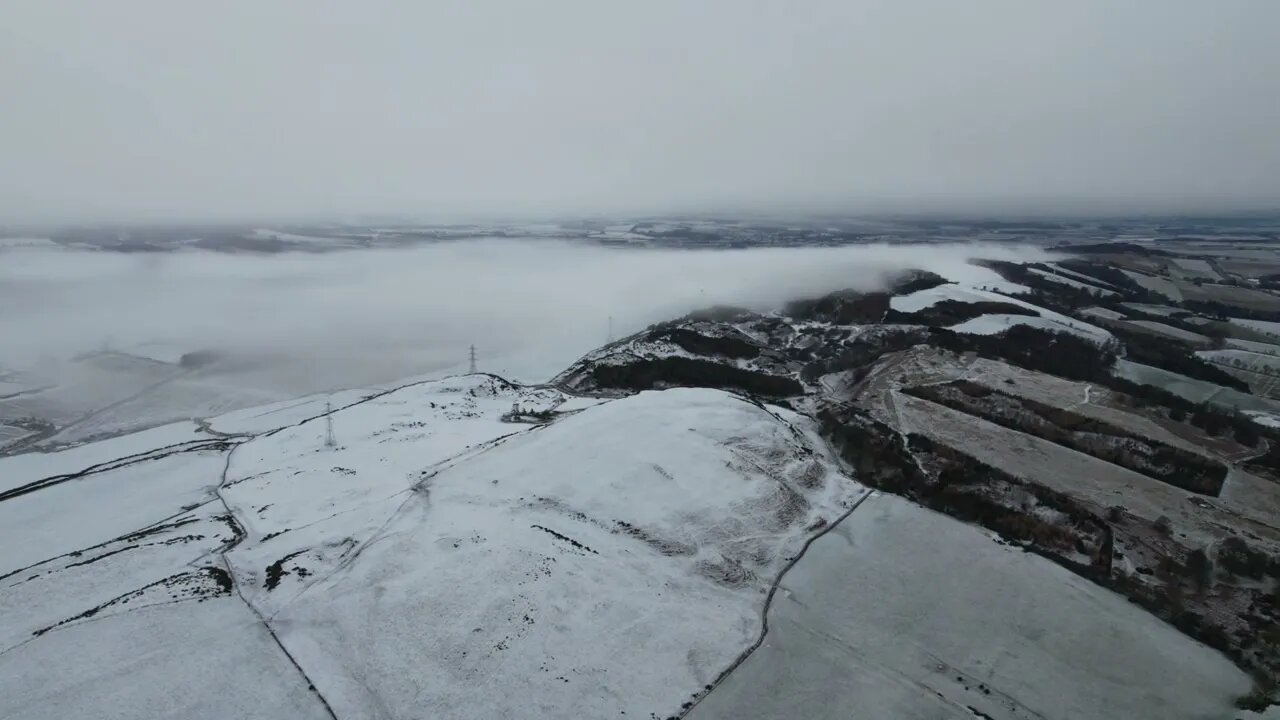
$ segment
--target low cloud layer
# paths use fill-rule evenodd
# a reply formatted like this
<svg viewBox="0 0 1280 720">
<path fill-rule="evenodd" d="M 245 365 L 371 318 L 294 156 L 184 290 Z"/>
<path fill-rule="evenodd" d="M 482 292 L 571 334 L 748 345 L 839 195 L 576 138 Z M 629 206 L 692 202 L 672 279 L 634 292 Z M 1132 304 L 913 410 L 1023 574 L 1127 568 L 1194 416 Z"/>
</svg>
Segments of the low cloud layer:
<svg viewBox="0 0 1280 720">
<path fill-rule="evenodd" d="M 568 243 L 493 240 L 439 244 L 410 250 L 240 256 L 198 252 L 130 256 L 103 252 L 11 251 L 0 265 L 0 364 L 13 368 L 49 367 L 77 353 L 99 349 L 140 350 L 161 346 L 184 351 L 211 349 L 297 368 L 318 386 L 352 386 L 465 366 L 468 345 L 477 345 L 482 368 L 540 381 L 606 340 L 611 316 L 618 336 L 710 304 L 732 304 L 767 310 L 787 300 L 845 288 L 874 289 L 901 269 L 922 268 L 960 281 L 994 278 L 992 271 L 966 263 L 972 257 L 1029 258 L 1039 251 L 996 246 L 930 245 L 724 251 L 622 251 Z"/>
</svg>

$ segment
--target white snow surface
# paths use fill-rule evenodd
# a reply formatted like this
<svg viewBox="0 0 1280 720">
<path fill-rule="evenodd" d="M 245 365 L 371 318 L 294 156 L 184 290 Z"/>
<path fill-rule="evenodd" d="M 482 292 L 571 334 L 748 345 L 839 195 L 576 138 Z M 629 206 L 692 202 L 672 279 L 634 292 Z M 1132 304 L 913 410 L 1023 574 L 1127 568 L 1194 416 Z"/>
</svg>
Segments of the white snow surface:
<svg viewBox="0 0 1280 720">
<path fill-rule="evenodd" d="M 132 720 L 143 718 L 323 719 L 329 717 L 259 622 L 237 598 L 221 597 L 202 603 L 192 601 L 154 606 L 66 627 L 0 657 L 0 717 L 65 719 L 82 718 Z"/>
<path fill-rule="evenodd" d="M 1244 413 L 1258 423 L 1267 427 L 1274 428 L 1280 428 L 1280 415 L 1275 414 L 1263 411 L 1249 411 Z"/>
<path fill-rule="evenodd" d="M 1026 268 L 1032 273 L 1051 281 L 1081 289 L 1085 289 L 1098 296 L 1111 296 L 1118 295 L 1117 292 L 1100 287 L 1090 282 L 1086 282 L 1072 278 L 1062 276 L 1055 273 L 1048 272 L 1035 268 Z"/>
<path fill-rule="evenodd" d="M 1130 320 L 1131 324 L 1161 335 L 1190 342 L 1207 344 L 1212 341 L 1206 336 L 1162 323 L 1154 321 L 1142 320 Z"/>
<path fill-rule="evenodd" d="M 1020 548 L 995 543 L 986 532 L 893 496 L 875 495 L 811 548 L 805 558 L 785 577 L 770 614 L 770 632 L 763 646 L 689 715 L 690 719 L 854 718 L 990 718 L 994 720 L 1169 719 L 1234 718 L 1232 701 L 1249 690 L 1249 678 L 1220 654 L 1195 641 L 1116 594 Z"/>
<path fill-rule="evenodd" d="M 1080 314 L 1104 320 L 1114 321 L 1119 320 L 1125 320 L 1127 316 L 1122 313 L 1103 307 L 1088 307 L 1079 310 Z"/>
<path fill-rule="evenodd" d="M 1128 276 L 1142 287 L 1153 292 L 1160 294 L 1172 300 L 1179 302 L 1184 300 L 1183 294 L 1176 283 L 1168 279 L 1128 270 L 1121 270 Z"/>
<path fill-rule="evenodd" d="M 256 579 L 260 567 L 307 547 L 284 567 L 291 572 L 275 591 L 254 590 L 253 600 L 280 623 L 282 640 L 309 671 L 340 717 L 367 717 L 374 706 L 393 717 L 594 717 L 670 715 L 746 648 L 757 632 L 764 588 L 820 517 L 830 522 L 863 488 L 839 475 L 805 422 L 784 410 L 767 410 L 720 391 L 668 389 L 608 402 L 536 430 L 500 426 L 492 417 L 476 418 L 461 435 L 433 450 L 431 436 L 410 442 L 376 433 L 338 452 L 315 451 L 315 440 L 284 433 L 247 444 L 235 454 L 233 477 L 267 466 L 274 471 L 229 488 L 228 498 L 244 517 L 260 501 L 313 492 L 316 500 L 283 520 L 267 509 L 263 527 L 251 520 L 251 535 L 336 512 L 332 519 L 231 553 L 238 577 Z M 415 401 L 415 393 L 395 394 L 357 409 L 384 413 L 380 424 L 367 417 L 362 427 L 390 428 Z M 472 441 L 461 458 L 445 459 L 465 441 Z"/>
<path fill-rule="evenodd" d="M 1203 259 L 1195 258 L 1179 258 L 1175 257 L 1170 260 L 1181 269 L 1187 276 L 1219 281 L 1222 279 L 1220 275 L 1214 271 L 1209 262 Z"/>
<path fill-rule="evenodd" d="M 1168 316 L 1185 315 L 1189 312 L 1182 308 L 1172 306 L 1125 302 L 1120 304 L 1124 307 L 1132 309 L 1146 314 Z"/>
<path fill-rule="evenodd" d="M 1227 318 L 1230 323 L 1271 336 L 1280 337 L 1280 322 L 1263 321 L 1240 318 Z"/>
<path fill-rule="evenodd" d="M 964 302 L 1000 302 L 1034 310 L 1041 317 L 999 314 L 985 315 L 950 328 L 957 332 L 969 332 L 977 334 L 992 334 L 1000 332 L 1015 324 L 1024 324 L 1056 331 L 1070 332 L 1098 343 L 1106 342 L 1112 337 L 1109 331 L 1014 297 L 970 287 L 948 284 L 922 290 L 907 295 L 891 297 L 890 304 L 893 309 L 903 312 L 916 312 L 944 300 L 952 300 Z"/>
<path fill-rule="evenodd" d="M 1003 294 L 957 284 L 945 284 L 938 286 L 891 298 L 890 305 L 894 310 L 907 313 L 916 312 L 944 300 L 953 300 L 963 302 L 1004 302 L 1029 307 L 1037 307 L 1030 304 Z"/>
<path fill-rule="evenodd" d="M 197 424 L 190 422 L 179 422 L 107 440 L 80 445 L 54 452 L 32 452 L 0 457 L 0 493 L 41 479 L 58 475 L 75 473 L 105 462 L 179 443 L 211 438 L 201 432 Z"/>
<path fill-rule="evenodd" d="M 953 332 L 988 335 L 1001 333 L 1016 325 L 1025 325 L 1046 330 L 1070 333 L 1096 343 L 1102 343 L 1111 338 L 1110 333 L 1095 326 L 1062 316 L 1062 320 L 1046 317 L 1006 314 L 987 314 L 950 327 Z"/>
<path fill-rule="evenodd" d="M 201 502 L 218 482 L 223 463 L 222 453 L 204 451 L 178 454 L 76 479 L 0 502 L 0 575 L 45 559 L 104 542 L 176 513 L 184 506 Z"/>
<path fill-rule="evenodd" d="M 1232 338 L 1227 338 L 1225 341 L 1227 347 L 1240 349 L 1256 353 L 1274 356 L 1280 356 L 1280 345 Z"/>
<path fill-rule="evenodd" d="M 1086 283 L 1111 289 L 1116 288 L 1112 284 L 1086 274 L 1074 271 L 1064 267 L 1056 263 L 1049 263 L 1055 273 L 1072 277 Z"/>
<path fill-rule="evenodd" d="M 1271 354 L 1235 349 L 1225 349 L 1223 350 L 1215 350 L 1199 351 L 1194 354 L 1206 361 L 1233 366 L 1238 366 L 1244 369 L 1259 373 L 1280 375 L 1280 357 Z"/>
<path fill-rule="evenodd" d="M 45 718 L 150 717 L 324 717 L 323 698 L 340 718 L 413 717 L 668 717 L 725 669 L 757 636 L 766 587 L 805 540 L 867 492 L 839 471 L 808 418 L 722 392 L 690 389 L 649 392 L 617 400 L 571 398 L 552 388 L 515 386 L 493 376 L 474 375 L 413 384 L 332 412 L 336 448 L 325 446 L 329 420 L 314 415 L 324 396 L 223 417 L 213 426 L 259 434 L 227 451 L 182 452 L 133 463 L 0 501 L 0 717 Z M 166 443 L 172 437 L 155 431 L 30 458 L 27 474 L 45 477 Z M 225 567 L 235 584 L 230 590 L 217 578 Z"/>
</svg>

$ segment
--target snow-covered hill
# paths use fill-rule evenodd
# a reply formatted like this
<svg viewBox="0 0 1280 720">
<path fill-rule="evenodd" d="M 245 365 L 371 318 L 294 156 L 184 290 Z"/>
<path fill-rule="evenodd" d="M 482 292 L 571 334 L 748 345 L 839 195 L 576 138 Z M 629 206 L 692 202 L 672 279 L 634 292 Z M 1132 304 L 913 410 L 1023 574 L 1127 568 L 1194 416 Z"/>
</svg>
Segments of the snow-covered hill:
<svg viewBox="0 0 1280 720">
<path fill-rule="evenodd" d="M 669 715 L 714 679 L 757 635 L 765 590 L 811 533 L 833 521 L 866 492 L 837 468 L 805 418 L 712 389 L 651 392 L 606 402 L 570 398 L 553 389 L 517 387 L 492 376 L 475 375 L 401 388 L 332 414 L 337 448 L 326 447 L 327 422 L 318 418 L 245 439 L 229 451 L 178 453 L 86 476 L 0 503 L 6 563 L 0 593 L 4 621 L 0 657 L 0 707 L 5 717 L 324 717 L 583 717 Z M 234 681 L 238 692 L 184 692 L 188 686 L 227 688 Z M 234 668 L 206 679 L 202 668 Z"/>
</svg>

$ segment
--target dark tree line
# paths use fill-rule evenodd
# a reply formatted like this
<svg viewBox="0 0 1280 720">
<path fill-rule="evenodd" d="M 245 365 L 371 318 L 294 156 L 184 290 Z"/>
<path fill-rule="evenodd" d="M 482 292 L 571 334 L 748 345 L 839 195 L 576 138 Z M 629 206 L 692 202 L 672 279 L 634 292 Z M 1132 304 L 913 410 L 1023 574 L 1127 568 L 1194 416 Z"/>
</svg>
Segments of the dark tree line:
<svg viewBox="0 0 1280 720">
<path fill-rule="evenodd" d="M 1035 310 L 1011 303 L 992 301 L 971 302 L 954 300 L 941 300 L 931 305 L 910 313 L 889 309 L 884 318 L 885 323 L 915 324 L 930 326 L 949 326 L 964 322 L 988 314 L 1000 314 L 1034 316 L 1040 316 Z"/>
<path fill-rule="evenodd" d="M 642 390 L 665 386 L 702 387 L 739 390 L 746 393 L 770 396 L 791 396 L 804 392 L 801 384 L 793 378 L 751 371 L 711 361 L 679 357 L 669 357 L 656 359 L 641 359 L 621 365 L 594 365 L 591 376 L 600 387 Z"/>
<path fill-rule="evenodd" d="M 1126 349 L 1126 357 L 1132 361 L 1245 392 L 1249 392 L 1248 384 L 1193 354 L 1188 346 L 1181 342 L 1138 331 L 1132 331 L 1112 326 L 1111 331 L 1117 338 L 1123 341 Z"/>
<path fill-rule="evenodd" d="M 792 318 L 799 320 L 820 321 L 840 325 L 880 323 L 890 308 L 890 294 L 885 292 L 864 293 L 851 290 L 845 290 L 832 293 L 817 299 L 792 301 L 784 306 L 783 313 Z"/>
<path fill-rule="evenodd" d="M 931 328 L 927 343 L 956 353 L 974 352 L 983 357 L 1006 361 L 1017 366 L 1075 380 L 1102 382 L 1109 378 L 1116 358 L 1115 351 L 1069 333 L 1049 331 L 1024 325 L 1015 325 L 999 335 L 960 334 L 941 328 Z"/>
</svg>

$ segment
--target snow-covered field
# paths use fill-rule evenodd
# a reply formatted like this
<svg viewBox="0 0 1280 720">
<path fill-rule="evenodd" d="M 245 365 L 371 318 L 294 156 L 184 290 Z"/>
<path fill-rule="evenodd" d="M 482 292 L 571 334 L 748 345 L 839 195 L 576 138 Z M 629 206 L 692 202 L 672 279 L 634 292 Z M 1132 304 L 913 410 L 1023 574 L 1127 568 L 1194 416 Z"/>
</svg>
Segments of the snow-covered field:
<svg viewBox="0 0 1280 720">
<path fill-rule="evenodd" d="M 1221 277 L 1206 260 L 1194 258 L 1179 258 L 1175 257 L 1170 260 L 1187 276 L 1193 278 L 1207 279 L 1215 281 L 1221 281 Z"/>
<path fill-rule="evenodd" d="M 213 419 L 211 427 L 254 432 L 283 423 L 230 450 L 180 453 L 90 475 L 0 502 L 0 545 L 4 550 L 0 586 L 0 716 L 30 718 L 123 717 L 323 717 L 326 702 L 338 717 L 595 717 L 673 715 L 753 641 L 759 630 L 765 588 L 804 541 L 866 492 L 839 471 L 807 418 L 713 390 L 671 390 L 606 401 L 511 385 L 492 376 L 474 375 L 408 386 L 333 413 L 336 448 L 326 447 L 327 421 L 311 416 L 321 398 Z M 23 476 L 50 474 L 173 439 L 178 426 L 143 438 L 124 437 L 55 454 L 7 458 L 29 464 Z"/>
<path fill-rule="evenodd" d="M 1115 289 L 1114 285 L 1094 277 L 1068 269 L 1056 263 L 1049 263 L 1055 273 L 1056 273 L 1074 278 L 1085 283 L 1110 289 Z"/>
<path fill-rule="evenodd" d="M 52 453 L 34 452 L 0 457 L 0 493 L 51 476 L 75 473 L 95 465 L 174 444 L 209 438 L 211 436 L 201 434 L 198 426 L 191 422 L 180 422 L 103 441 L 85 444 Z"/>
<path fill-rule="evenodd" d="M 1225 341 L 1227 347 L 1234 348 L 1251 352 L 1274 356 L 1280 356 L 1280 345 L 1232 338 L 1227 338 Z"/>
<path fill-rule="evenodd" d="M 1125 314 L 1107 308 L 1099 307 L 1089 307 L 1078 310 L 1080 314 L 1108 321 L 1125 320 L 1127 316 Z"/>
<path fill-rule="evenodd" d="M 223 453 L 206 451 L 178 454 L 76 479 L 0 502 L 0 521 L 4 551 L 0 561 L 0 576 L 46 559 L 102 543 L 178 513 L 185 506 L 202 502 L 219 480 L 224 461 Z"/>
<path fill-rule="evenodd" d="M 895 310 L 908 313 L 919 311 L 945 300 L 964 302 L 1001 302 L 1033 310 L 1038 313 L 1040 317 L 1020 315 L 986 315 L 952 327 L 952 331 L 982 334 L 993 334 L 1001 332 L 1016 324 L 1024 324 L 1056 331 L 1069 332 L 1099 343 L 1109 340 L 1112 336 L 1106 330 L 1017 298 L 976 288 L 952 284 L 938 286 L 891 298 L 890 305 Z"/>
<path fill-rule="evenodd" d="M 1129 308 L 1146 314 L 1167 316 L 1184 315 L 1188 313 L 1185 309 L 1171 306 L 1139 303 L 1120 303 L 1124 307 Z"/>
<path fill-rule="evenodd" d="M 1199 351 L 1196 355 L 1210 362 L 1238 367 L 1258 373 L 1271 374 L 1280 374 L 1280 358 L 1275 355 L 1243 350 L 1228 349 L 1223 350 Z"/>
<path fill-rule="evenodd" d="M 1228 318 L 1229 322 L 1236 325 L 1270 336 L 1280 338 L 1280 322 L 1275 322 L 1255 320 L 1240 318 Z"/>
<path fill-rule="evenodd" d="M 1130 320 L 1130 324 L 1140 327 L 1160 335 L 1194 343 L 1208 344 L 1212 341 L 1208 337 L 1159 322 L 1143 320 Z"/>
<path fill-rule="evenodd" d="M 1111 338 L 1110 333 L 1098 327 L 1062 316 L 1061 320 L 1049 317 L 1039 317 L 1023 315 L 997 314 L 987 314 L 948 328 L 955 332 L 988 335 L 1001 333 L 1016 325 L 1023 325 L 1056 332 L 1065 332 L 1073 334 L 1096 343 L 1103 343 Z"/>
<path fill-rule="evenodd" d="M 992 720 L 1161 719 L 1233 718 L 1232 700 L 1249 690 L 1249 678 L 1220 654 L 1188 638 L 1126 600 L 1035 555 L 993 541 L 987 533 L 894 496 L 878 495 L 866 502 L 844 522 L 812 545 L 804 559 L 785 577 L 770 614 L 770 630 L 762 647 L 688 715 L 692 719 L 851 718 L 988 718 Z"/>
<path fill-rule="evenodd" d="M 1122 271 L 1142 287 L 1153 292 L 1157 293 L 1177 302 L 1183 302 L 1183 293 L 1175 283 L 1167 279 L 1127 270 Z"/>
<path fill-rule="evenodd" d="M 1118 376 L 1133 382 L 1148 384 L 1161 388 L 1197 403 L 1206 401 L 1221 406 L 1234 408 L 1246 412 L 1265 412 L 1280 416 L 1280 402 L 1189 377 L 1162 369 L 1118 358 L 1112 371 Z"/>
<path fill-rule="evenodd" d="M 1071 277 L 1065 277 L 1056 273 L 1048 272 L 1035 268 L 1028 268 L 1028 271 L 1045 279 L 1079 289 L 1085 289 L 1095 295 L 1102 296 L 1114 296 L 1119 294 L 1115 291 L 1106 289 L 1095 284 L 1096 281 L 1087 282 Z"/>
<path fill-rule="evenodd" d="M 1121 499 L 1128 512 L 1151 521 L 1168 515 L 1181 527 L 1196 530 L 1198 538 L 1204 542 L 1220 539 L 1239 517 L 1258 520 L 1249 526 L 1273 542 L 1280 541 L 1280 531 L 1265 526 L 1273 521 L 1267 508 L 1222 504 L 1230 510 L 1200 508 L 1191 502 L 1194 494 L 1150 477 L 1046 440 L 997 425 L 980 418 L 919 398 L 895 392 L 892 397 L 897 418 L 880 419 L 896 420 L 905 431 L 919 433 L 1018 477 L 1035 479 L 1037 483 L 1083 500 L 1097 508 L 1105 508 Z"/>
</svg>

